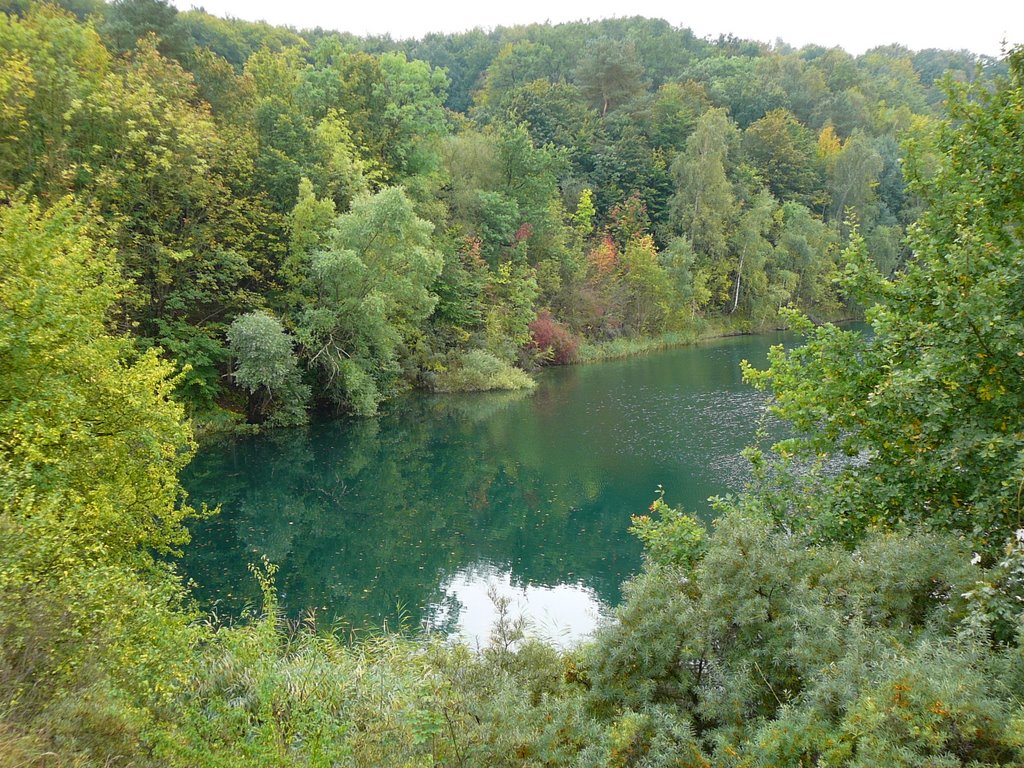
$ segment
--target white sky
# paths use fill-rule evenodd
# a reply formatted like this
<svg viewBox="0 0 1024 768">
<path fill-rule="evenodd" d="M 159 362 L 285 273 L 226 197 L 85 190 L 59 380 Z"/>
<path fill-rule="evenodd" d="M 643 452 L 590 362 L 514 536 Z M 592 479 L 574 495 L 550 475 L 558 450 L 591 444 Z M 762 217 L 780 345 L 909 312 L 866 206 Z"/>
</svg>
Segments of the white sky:
<svg viewBox="0 0 1024 768">
<path fill-rule="evenodd" d="M 389 33 L 395 38 L 419 37 L 429 32 L 456 32 L 474 28 L 548 21 L 555 22 L 639 15 L 664 19 L 677 26 L 690 27 L 699 37 L 729 34 L 770 43 L 779 38 L 796 47 L 811 43 L 828 46 L 839 45 L 855 55 L 880 44 L 899 43 L 913 49 L 933 48 L 966 49 L 982 54 L 999 55 L 1001 41 L 1024 44 L 1024 0 L 976 0 L 969 2 L 942 0 L 861 0 L 854 2 L 755 0 L 676 2 L 669 0 L 511 0 L 470 0 L 464 3 L 394 0 L 351 2 L 319 0 L 171 0 L 181 10 L 200 5 L 214 15 L 266 21 L 301 28 L 320 27 L 363 35 Z"/>
</svg>

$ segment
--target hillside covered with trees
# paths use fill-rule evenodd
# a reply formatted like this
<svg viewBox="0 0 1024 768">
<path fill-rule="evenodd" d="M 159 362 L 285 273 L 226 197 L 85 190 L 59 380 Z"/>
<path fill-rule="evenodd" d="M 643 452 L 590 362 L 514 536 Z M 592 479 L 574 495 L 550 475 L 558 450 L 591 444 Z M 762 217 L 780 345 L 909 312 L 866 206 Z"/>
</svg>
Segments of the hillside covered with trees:
<svg viewBox="0 0 1024 768">
<path fill-rule="evenodd" d="M 101 6 L 85 1 L 62 8 L 26 2 L 0 18 L 0 185 L 0 766 L 785 766 L 1019 766 L 1024 756 L 1024 51 L 996 63 L 944 52 L 775 50 L 737 40 L 701 41 L 661 23 L 638 20 L 476 33 L 398 45 L 226 21 L 144 0 Z M 513 365 L 557 357 L 579 339 L 650 335 L 727 318 L 756 327 L 781 313 L 808 341 L 747 375 L 793 432 L 769 451 L 749 451 L 756 479 L 744 492 L 718 501 L 718 521 L 708 528 L 659 497 L 631 526 L 646 548 L 644 570 L 626 585 L 624 602 L 590 643 L 565 653 L 530 639 L 506 613 L 480 653 L 430 637 L 340 637 L 277 611 L 272 562 L 252 567 L 265 599 L 261 612 L 226 625 L 197 611 L 172 563 L 192 510 L 177 479 L 195 449 L 188 414 L 246 413 L 250 420 L 294 424 L 318 401 L 367 414 L 404 383 L 441 388 L 518 378 Z M 864 308 L 871 335 L 814 322 L 853 304 Z M 944 103 L 933 88 L 946 66 L 954 67 Z"/>
<path fill-rule="evenodd" d="M 903 176 L 901 139 L 924 140 L 941 109 L 941 78 L 967 81 L 1005 71 L 1005 64 L 960 52 L 879 48 L 855 58 L 839 49 L 773 47 L 737 39 L 704 40 L 664 22 L 640 18 L 471 32 L 404 42 L 281 28 L 176 10 L 162 0 L 75 1 L 57 5 L 19 0 L 0 22 L 4 62 L 0 195 L 28 195 L 48 206 L 70 196 L 96 220 L 128 286 L 116 301 L 116 325 L 173 363 L 182 375 L 176 394 L 199 425 L 300 424 L 314 407 L 371 415 L 392 394 L 412 386 L 440 390 L 528 387 L 523 369 L 600 354 L 600 344 L 681 340 L 709 332 L 775 326 L 780 308 L 793 304 L 819 321 L 857 313 L 834 279 L 854 221 L 883 274 L 898 270 L 908 256 L 901 237 L 920 209 Z"/>
</svg>

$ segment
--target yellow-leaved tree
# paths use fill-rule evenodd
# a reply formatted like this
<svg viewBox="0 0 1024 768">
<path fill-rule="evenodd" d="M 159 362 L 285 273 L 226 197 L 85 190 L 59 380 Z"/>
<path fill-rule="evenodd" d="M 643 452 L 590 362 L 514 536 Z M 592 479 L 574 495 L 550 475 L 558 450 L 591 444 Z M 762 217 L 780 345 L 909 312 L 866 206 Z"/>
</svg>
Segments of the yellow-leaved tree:
<svg viewBox="0 0 1024 768">
<path fill-rule="evenodd" d="M 190 643 L 187 615 L 179 609 L 181 584 L 162 558 L 188 539 L 182 521 L 190 512 L 176 477 L 194 448 L 181 406 L 170 399 L 172 366 L 150 351 L 140 354 L 130 338 L 112 331 L 108 313 L 123 288 L 112 253 L 97 242 L 88 220 L 72 201 L 63 201 L 44 211 L 34 202 L 17 195 L 0 208 L 0 730 L 30 733 L 65 728 L 105 734 L 95 745 L 80 747 L 98 758 L 109 750 L 129 750 L 145 728 L 159 699 L 173 688 Z M 119 723 L 113 733 L 77 727 L 89 719 Z"/>
</svg>

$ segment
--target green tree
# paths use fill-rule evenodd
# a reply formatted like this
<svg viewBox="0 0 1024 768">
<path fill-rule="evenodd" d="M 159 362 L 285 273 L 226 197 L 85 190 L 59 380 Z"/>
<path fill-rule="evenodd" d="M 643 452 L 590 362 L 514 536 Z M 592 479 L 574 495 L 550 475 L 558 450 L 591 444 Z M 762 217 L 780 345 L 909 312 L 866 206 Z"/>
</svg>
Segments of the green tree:
<svg viewBox="0 0 1024 768">
<path fill-rule="evenodd" d="M 766 261 L 772 252 L 772 247 L 766 236 L 772 224 L 777 203 L 770 193 L 762 191 L 753 199 L 748 207 L 739 215 L 735 231 L 732 238 L 732 246 L 736 256 L 735 278 L 732 293 L 731 312 L 737 311 L 742 297 L 747 300 L 751 316 L 763 315 L 764 310 L 757 306 L 767 293 L 768 279 L 766 272 Z M 745 284 L 747 295 L 741 295 Z"/>
<path fill-rule="evenodd" d="M 707 305 L 711 298 L 711 293 L 707 285 L 707 272 L 696 267 L 697 257 L 689 240 L 684 237 L 677 237 L 670 242 L 662 256 L 662 261 L 672 285 L 672 289 L 677 297 L 677 305 L 673 308 L 678 311 L 688 308 L 691 319 L 695 318 L 700 310 Z"/>
<path fill-rule="evenodd" d="M 234 381 L 250 395 L 247 410 L 251 423 L 267 422 L 272 425 L 290 425 L 303 423 L 306 419 L 305 404 L 309 396 L 309 388 L 302 383 L 297 361 L 293 351 L 294 342 L 285 331 L 280 321 L 271 314 L 257 311 L 237 317 L 228 328 L 227 335 L 231 354 L 236 363 L 233 374 Z"/>
<path fill-rule="evenodd" d="M 538 79 L 511 90 L 502 101 L 502 118 L 514 124 L 524 123 L 535 145 L 539 147 L 550 145 L 566 149 L 575 156 L 585 155 L 593 142 L 597 129 L 597 117 L 587 104 L 579 89 L 571 84 Z"/>
<path fill-rule="evenodd" d="M 701 85 L 691 80 L 681 83 L 672 82 L 663 84 L 652 97 L 649 103 L 639 111 L 636 117 L 650 137 L 653 146 L 669 152 L 676 152 L 683 149 L 687 138 L 694 129 L 699 116 L 711 106 L 707 94 Z"/>
<path fill-rule="evenodd" d="M 484 319 L 484 345 L 488 352 L 504 362 L 516 360 L 519 353 L 531 340 L 529 325 L 536 317 L 535 301 L 538 293 L 535 271 L 521 259 L 514 257 L 499 264 L 490 273 L 484 289 L 485 314 Z"/>
<path fill-rule="evenodd" d="M 438 299 L 429 289 L 443 267 L 443 259 L 431 246 L 432 225 L 416 216 L 411 202 L 401 188 L 386 188 L 375 195 L 356 198 L 350 212 L 338 217 L 325 249 L 312 253 L 310 269 L 315 294 L 296 320 L 297 334 L 309 364 L 320 372 L 324 392 L 334 403 L 345 404 L 361 416 L 374 413 L 381 400 L 391 392 L 401 371 L 399 356 L 422 336 L 421 324 L 431 313 Z"/>
<path fill-rule="evenodd" d="M 95 205 L 110 227 L 110 235 L 126 277 L 132 281 L 132 290 L 124 294 L 124 317 L 137 324 L 139 335 L 161 346 L 188 369 L 180 392 L 193 409 L 209 413 L 214 410 L 226 353 L 221 340 L 224 320 L 251 303 L 248 281 L 256 275 L 248 256 L 264 240 L 257 230 L 267 212 L 261 201 L 236 194 L 231 186 L 252 173 L 252 146 L 231 144 L 220 133 L 207 108 L 194 106 L 195 88 L 190 76 L 176 63 L 162 57 L 149 39 L 140 41 L 124 72 L 109 74 L 92 97 L 76 101 L 68 112 L 68 175 L 80 199 Z"/>
<path fill-rule="evenodd" d="M 582 92 L 603 116 L 645 91 L 644 72 L 634 44 L 603 37 L 588 43 L 584 54 L 581 58 L 575 76 Z"/>
<path fill-rule="evenodd" d="M 431 67 L 423 61 L 409 61 L 404 54 L 393 53 L 380 56 L 381 81 L 375 85 L 375 95 L 383 100 L 383 110 L 373 118 L 381 123 L 384 134 L 384 150 L 383 165 L 390 170 L 392 182 L 408 181 L 414 176 L 431 174 L 437 169 L 438 161 L 435 143 L 445 132 L 445 115 L 443 107 L 448 81 L 443 71 Z"/>
<path fill-rule="evenodd" d="M 707 277 L 714 301 L 724 303 L 729 297 L 728 241 L 737 207 L 732 185 L 726 173 L 731 141 L 736 138 L 737 132 L 724 110 L 712 109 L 700 116 L 694 131 L 687 140 L 686 148 L 673 163 L 671 171 L 677 190 L 672 199 L 671 219 L 676 231 L 688 239 L 698 259 L 698 264 Z"/>
<path fill-rule="evenodd" d="M 329 242 L 330 234 L 337 216 L 335 205 L 332 199 L 317 199 L 312 183 L 304 177 L 300 182 L 297 201 L 288 221 L 289 237 L 289 252 L 282 264 L 278 279 L 284 284 L 286 293 L 282 300 L 283 306 L 290 311 L 298 310 L 313 291 L 311 283 L 311 262 L 312 254 L 324 248 Z"/>
<path fill-rule="evenodd" d="M 609 216 L 614 217 L 615 208 L 630 204 L 631 198 L 640 201 L 650 218 L 660 226 L 666 218 L 666 203 L 670 198 L 673 185 L 665 155 L 661 150 L 653 149 L 646 138 L 635 127 L 627 125 L 614 142 L 610 141 L 603 142 L 595 151 L 593 162 L 594 167 L 589 177 L 597 194 L 597 206 Z"/>
<path fill-rule="evenodd" d="M 110 333 L 109 316 L 124 286 L 112 253 L 96 244 L 96 232 L 71 202 L 59 201 L 44 214 L 37 203 L 16 196 L 0 209 L 0 465 L 0 636 L 0 693 L 6 722 L 30 719 L 43 708 L 67 700 L 65 715 L 77 727 L 99 726 L 119 698 L 143 708 L 157 699 L 190 648 L 185 615 L 166 610 L 180 601 L 180 585 L 171 577 L 167 557 L 189 538 L 183 522 L 190 514 L 176 475 L 191 457 L 193 442 L 181 406 L 171 400 L 173 368 L 153 351 L 140 353 L 130 337 Z M 135 732 L 128 726 L 98 751 L 124 749 Z M 107 698 L 104 680 L 112 680 L 124 693 Z M 93 700 L 72 691 L 93 684 Z M 133 722 L 146 719 L 139 709 Z"/>
<path fill-rule="evenodd" d="M 771 192 L 779 201 L 809 202 L 822 184 L 821 171 L 817 163 L 814 135 L 787 110 L 773 110 L 757 121 L 748 126 L 743 135 L 743 148 L 746 156 L 758 171 Z"/>
<path fill-rule="evenodd" d="M 113 0 L 104 10 L 101 32 L 115 53 L 121 54 L 131 51 L 139 40 L 151 35 L 158 36 L 161 54 L 181 60 L 189 50 L 188 37 L 177 18 L 178 10 L 166 0 Z"/>
<path fill-rule="evenodd" d="M 846 220 L 848 212 L 852 211 L 858 221 L 867 228 L 874 223 L 877 212 L 876 204 L 878 180 L 884 168 L 882 157 L 863 133 L 856 133 L 844 142 L 840 151 L 827 161 L 828 189 L 831 199 L 829 217 L 831 221 L 842 222 Z"/>
<path fill-rule="evenodd" d="M 839 273 L 837 265 L 837 232 L 815 216 L 808 208 L 796 202 L 785 202 L 777 214 L 778 224 L 773 259 L 777 271 L 794 275 L 798 281 L 787 300 L 791 300 L 804 310 L 813 316 L 818 312 L 830 313 L 838 307 L 839 301 L 835 280 Z"/>
<path fill-rule="evenodd" d="M 724 111 L 715 109 L 702 115 L 693 134 L 688 138 L 685 150 L 672 165 L 672 174 L 678 188 L 673 201 L 673 220 L 679 230 L 690 238 L 696 251 L 713 258 L 720 258 L 726 254 L 726 239 L 735 204 L 732 188 L 726 173 L 731 138 L 737 133 Z"/>
<path fill-rule="evenodd" d="M 664 329 L 670 315 L 672 306 L 675 301 L 669 276 L 661 264 L 658 251 L 650 234 L 632 237 L 621 253 L 620 264 L 622 271 L 621 281 L 625 292 L 623 304 L 623 325 L 630 331 L 638 335 L 658 332 Z"/>
<path fill-rule="evenodd" d="M 66 187 L 64 175 L 67 171 L 66 115 L 80 100 L 84 100 L 99 89 L 111 66 L 111 58 L 92 26 L 78 24 L 71 16 L 51 5 L 33 3 L 23 17 L 0 13 L 0 49 L 4 62 L 2 81 L 5 101 L 2 143 L 0 149 L 0 188 L 11 190 L 27 183 L 37 193 L 59 196 Z"/>
<path fill-rule="evenodd" d="M 747 372 L 752 381 L 773 391 L 776 412 L 794 426 L 798 435 L 778 446 L 784 454 L 860 456 L 833 478 L 825 473 L 816 480 L 826 490 L 797 508 L 820 531 L 851 537 L 873 525 L 895 526 L 925 522 L 933 528 L 963 532 L 980 547 L 995 548 L 1022 525 L 1020 488 L 1024 485 L 1024 392 L 1022 388 L 1024 324 L 1020 223 L 1022 216 L 1020 136 L 1024 133 L 1024 58 L 1019 51 L 1011 55 L 1011 75 L 992 90 L 982 86 L 954 87 L 948 103 L 950 118 L 943 123 L 937 141 L 944 154 L 939 169 L 931 172 L 928 154 L 912 153 L 908 166 L 911 188 L 928 206 L 908 238 L 915 257 L 890 282 L 881 276 L 865 252 L 863 239 L 854 236 L 844 283 L 866 307 L 874 333 L 869 337 L 827 326 L 811 330 L 809 343 L 788 353 L 775 349 L 767 372 Z"/>
<path fill-rule="evenodd" d="M 516 200 L 508 197 L 500 192 L 480 191 L 477 196 L 477 204 L 474 211 L 474 230 L 481 243 L 481 255 L 492 267 L 496 267 L 501 257 L 513 246 L 516 234 L 522 222 L 519 205 Z"/>
<path fill-rule="evenodd" d="M 616 620 L 599 631 L 586 663 L 591 706 L 602 715 L 613 756 L 621 742 L 656 765 L 678 765 L 681 753 L 694 765 L 805 765 L 819 762 L 834 765 L 1011 765 L 1020 759 L 1018 720 L 1020 711 L 1014 687 L 1022 671 L 1019 649 L 996 649 L 963 635 L 967 600 L 965 590 L 978 576 L 969 564 L 970 553 L 956 536 L 931 532 L 868 535 L 853 552 L 836 543 L 813 546 L 762 516 L 756 497 L 737 506 L 727 502 L 709 537 L 696 522 L 657 499 L 652 507 L 658 518 L 634 517 L 634 530 L 647 544 L 644 571 L 626 585 Z M 622 724 L 629 717 L 641 722 L 624 740 Z"/>
<path fill-rule="evenodd" d="M 551 63 L 552 51 L 548 46 L 528 41 L 506 44 L 494 58 L 483 75 L 483 86 L 474 96 L 474 101 L 478 109 L 492 110 L 505 102 L 509 93 L 530 83 L 545 82 L 552 69 Z"/>
</svg>

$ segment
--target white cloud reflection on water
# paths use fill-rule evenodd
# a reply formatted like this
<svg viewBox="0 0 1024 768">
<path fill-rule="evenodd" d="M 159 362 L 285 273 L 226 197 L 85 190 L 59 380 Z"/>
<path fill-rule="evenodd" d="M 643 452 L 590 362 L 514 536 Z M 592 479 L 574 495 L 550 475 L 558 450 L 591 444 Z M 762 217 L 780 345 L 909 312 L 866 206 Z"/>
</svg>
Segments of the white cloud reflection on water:
<svg viewBox="0 0 1024 768">
<path fill-rule="evenodd" d="M 592 589 L 581 583 L 550 585 L 531 584 L 514 581 L 511 572 L 483 560 L 458 570 L 441 584 L 442 601 L 428 606 L 426 624 L 428 629 L 445 632 L 452 639 L 459 640 L 474 648 L 482 648 L 488 644 L 491 631 L 500 617 L 494 597 L 508 599 L 508 618 L 513 621 L 521 616 L 527 619 L 526 634 L 566 649 L 590 637 L 610 609 Z"/>
</svg>

